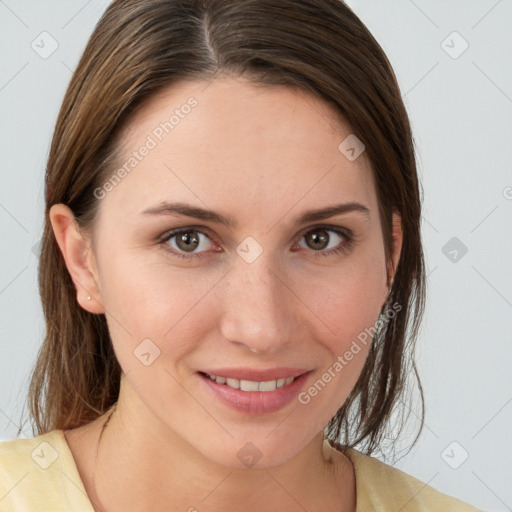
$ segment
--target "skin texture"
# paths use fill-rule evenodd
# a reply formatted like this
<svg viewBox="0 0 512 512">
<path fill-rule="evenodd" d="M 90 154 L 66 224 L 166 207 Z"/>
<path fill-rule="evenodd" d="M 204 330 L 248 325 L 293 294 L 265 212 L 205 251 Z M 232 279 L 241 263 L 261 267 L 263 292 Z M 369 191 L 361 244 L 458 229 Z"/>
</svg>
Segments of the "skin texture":
<svg viewBox="0 0 512 512">
<path fill-rule="evenodd" d="M 290 367 L 311 370 L 303 389 L 307 390 L 349 347 L 358 334 L 375 324 L 388 292 L 384 247 L 373 179 L 365 154 L 350 162 L 337 147 L 352 131 L 329 104 L 310 94 L 284 86 L 255 86 L 241 78 L 223 76 L 211 82 L 189 81 L 173 85 L 150 100 L 121 134 L 126 160 L 151 137 L 158 143 L 102 200 L 92 238 L 77 231 L 71 211 L 63 204 L 52 206 L 50 214 L 53 229 L 77 291 L 77 302 L 90 313 L 105 313 L 116 355 L 124 372 L 118 404 L 96 453 L 100 429 L 107 416 L 65 433 L 87 491 L 97 510 L 174 510 L 218 511 L 223 510 L 355 510 L 355 478 L 349 458 L 322 445 L 322 429 L 348 396 L 362 370 L 369 343 L 305 406 L 295 399 L 278 412 L 250 415 L 233 409 L 218 400 L 196 373 L 205 369 L 244 367 L 259 369 Z M 180 202 L 220 212 L 237 222 L 234 227 L 178 215 L 141 215 L 142 211 L 163 201 Z M 360 202 L 370 210 L 370 219 L 356 211 L 296 226 L 295 222 L 303 211 L 349 202 Z M 158 239 L 171 230 L 190 226 L 204 234 L 194 258 L 173 256 L 171 250 L 180 251 L 175 238 L 161 243 Z M 192 96 L 198 104 L 158 141 L 153 131 Z M 160 349 L 160 356 L 146 367 L 133 352 L 147 338 Z M 238 245 L 252 236 L 263 252 L 250 264 L 236 252 Z M 248 469 L 236 455 L 248 442 L 257 447 L 262 459 Z M 356 238 L 347 253 L 331 251 L 348 241 L 323 227 L 351 230 Z M 394 217 L 394 265 L 396 269 L 402 239 L 399 218 Z M 311 241 L 311 232 L 329 236 L 321 251 Z"/>
</svg>

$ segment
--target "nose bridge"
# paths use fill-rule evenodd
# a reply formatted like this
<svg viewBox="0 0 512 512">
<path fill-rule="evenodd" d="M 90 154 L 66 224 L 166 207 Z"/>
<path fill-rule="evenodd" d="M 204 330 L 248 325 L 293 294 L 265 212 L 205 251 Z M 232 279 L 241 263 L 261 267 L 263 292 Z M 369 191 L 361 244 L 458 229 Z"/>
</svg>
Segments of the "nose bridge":
<svg viewBox="0 0 512 512">
<path fill-rule="evenodd" d="M 273 351 L 287 342 L 290 336 L 291 314 L 289 303 L 285 296 L 286 290 L 278 274 L 278 270 L 271 268 L 267 259 L 262 255 L 250 264 L 241 258 L 237 259 L 229 275 L 225 291 L 221 328 L 223 336 L 229 341 L 245 345 L 254 352 L 266 352 Z"/>
</svg>

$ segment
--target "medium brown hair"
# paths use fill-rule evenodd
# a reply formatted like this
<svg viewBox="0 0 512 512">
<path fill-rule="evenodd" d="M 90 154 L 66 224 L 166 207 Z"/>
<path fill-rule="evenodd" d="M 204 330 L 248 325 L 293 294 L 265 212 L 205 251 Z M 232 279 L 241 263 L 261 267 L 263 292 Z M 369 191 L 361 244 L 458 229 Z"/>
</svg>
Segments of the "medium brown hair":
<svg viewBox="0 0 512 512">
<path fill-rule="evenodd" d="M 28 402 L 34 435 L 80 426 L 102 415 L 116 402 L 120 387 L 121 370 L 115 355 L 104 315 L 87 313 L 76 301 L 76 291 L 61 254 L 49 220 L 49 207 L 62 202 L 72 210 L 81 229 L 92 230 L 99 203 L 93 192 L 113 173 L 119 150 L 119 133 L 146 101 L 164 88 L 180 80 L 213 79 L 220 73 L 249 78 L 253 84 L 279 84 L 303 89 L 325 100 L 343 116 L 354 134 L 364 143 L 374 177 L 387 263 L 392 255 L 392 212 L 401 216 L 403 235 L 401 254 L 387 302 L 401 305 L 401 311 L 374 337 L 364 368 L 351 394 L 324 430 L 328 439 L 372 453 L 385 438 L 391 413 L 405 411 L 402 399 L 409 373 L 416 377 L 421 397 L 421 431 L 424 409 L 423 397 L 413 358 L 413 348 L 423 314 L 425 290 L 425 271 L 420 233 L 421 201 L 410 123 L 392 67 L 380 46 L 355 14 L 340 0 L 114 0 L 97 24 L 71 80 L 58 117 L 49 155 L 45 186 L 45 222 L 39 265 L 39 285 L 47 332 L 31 376 Z"/>
</svg>

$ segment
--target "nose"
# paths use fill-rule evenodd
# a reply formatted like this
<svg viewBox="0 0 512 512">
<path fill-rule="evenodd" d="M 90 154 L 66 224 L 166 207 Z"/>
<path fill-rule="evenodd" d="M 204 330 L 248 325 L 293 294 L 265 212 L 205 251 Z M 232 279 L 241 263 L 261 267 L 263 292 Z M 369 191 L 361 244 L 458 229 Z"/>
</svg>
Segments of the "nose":
<svg viewBox="0 0 512 512">
<path fill-rule="evenodd" d="M 235 262 L 224 283 L 222 313 L 220 324 L 221 333 L 225 339 L 233 343 L 243 345 L 252 352 L 271 354 L 290 343 L 293 327 L 297 325 L 294 309 L 295 305 L 293 295 L 287 287 L 284 276 L 261 255 L 255 262 L 248 263 L 241 259 Z"/>
</svg>

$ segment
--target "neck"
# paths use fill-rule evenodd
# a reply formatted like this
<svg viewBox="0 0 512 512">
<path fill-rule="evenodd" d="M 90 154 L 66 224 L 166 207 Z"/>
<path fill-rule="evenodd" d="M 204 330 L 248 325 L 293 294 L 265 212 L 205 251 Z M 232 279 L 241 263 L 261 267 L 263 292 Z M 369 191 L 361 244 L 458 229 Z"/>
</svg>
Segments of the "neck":
<svg viewBox="0 0 512 512">
<path fill-rule="evenodd" d="M 91 424 L 76 430 L 87 429 L 90 435 L 84 435 L 83 449 L 74 453 L 81 476 L 93 506 L 97 512 L 126 511 L 159 511 L 180 510 L 192 512 L 238 510 L 252 511 L 277 510 L 284 512 L 302 510 L 355 511 L 355 483 L 353 469 L 349 459 L 323 442 L 321 432 L 292 458 L 277 466 L 262 469 L 256 468 L 239 469 L 226 467 L 204 457 L 193 447 L 156 420 L 150 425 L 138 415 L 129 413 L 135 409 L 127 405 L 121 395 L 116 407 Z M 80 455 L 88 452 L 90 457 L 86 460 Z M 74 439 L 68 432 L 68 441 Z M 70 441 L 70 447 L 77 444 Z"/>
</svg>

